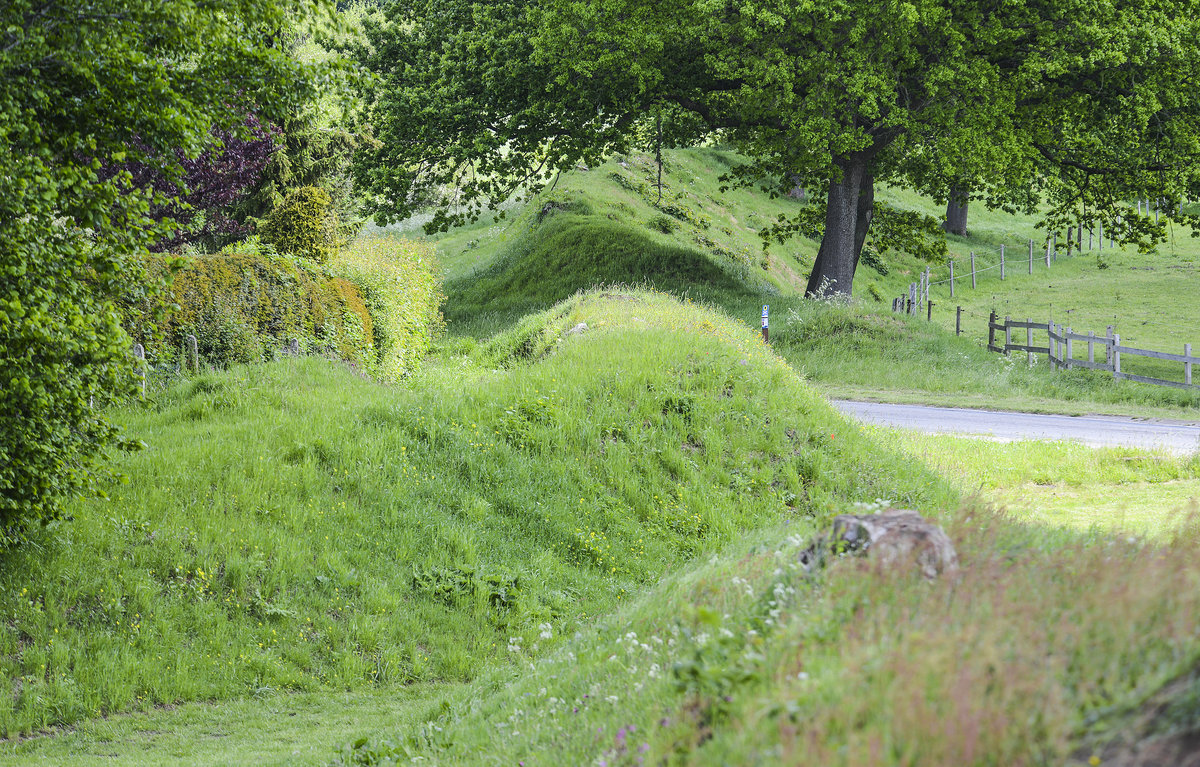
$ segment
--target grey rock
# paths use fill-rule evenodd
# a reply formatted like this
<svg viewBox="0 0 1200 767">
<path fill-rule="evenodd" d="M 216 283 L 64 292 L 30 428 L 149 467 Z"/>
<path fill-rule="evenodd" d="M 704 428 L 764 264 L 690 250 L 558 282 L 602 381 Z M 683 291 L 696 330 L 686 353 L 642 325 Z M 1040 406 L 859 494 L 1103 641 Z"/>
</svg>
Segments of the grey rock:
<svg viewBox="0 0 1200 767">
<path fill-rule="evenodd" d="M 889 509 L 875 514 L 840 515 L 835 518 L 830 534 L 823 536 L 801 554 L 801 562 L 810 569 L 823 563 L 829 554 L 852 552 L 870 556 L 886 566 L 914 563 L 926 578 L 934 578 L 941 574 L 950 574 L 958 570 L 958 558 L 952 542 L 942 529 L 922 518 L 917 511 L 902 509 Z"/>
<path fill-rule="evenodd" d="M 581 335 L 589 329 L 586 323 L 581 322 L 566 332 L 566 335 Z"/>
</svg>

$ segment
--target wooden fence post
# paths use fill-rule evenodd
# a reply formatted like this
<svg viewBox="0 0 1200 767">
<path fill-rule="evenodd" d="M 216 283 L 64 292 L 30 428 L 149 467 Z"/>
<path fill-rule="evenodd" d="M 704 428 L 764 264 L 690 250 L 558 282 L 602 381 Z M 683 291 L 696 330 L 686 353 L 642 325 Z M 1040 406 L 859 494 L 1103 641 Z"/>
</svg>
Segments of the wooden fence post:
<svg viewBox="0 0 1200 767">
<path fill-rule="evenodd" d="M 956 324 L 955 328 L 956 336 L 961 336 L 961 327 L 962 307 L 957 305 L 956 312 Z"/>
<path fill-rule="evenodd" d="M 917 305 L 917 283 L 910 283 L 909 288 L 909 314 L 915 314 L 918 308 Z"/>
<path fill-rule="evenodd" d="M 971 282 L 972 290 L 976 290 L 976 266 L 975 253 L 972 251 L 970 255 L 971 265 Z"/>
<path fill-rule="evenodd" d="M 186 338 L 188 361 L 189 369 L 196 373 L 199 373 L 198 349 L 197 338 L 190 333 Z"/>
<path fill-rule="evenodd" d="M 145 366 L 145 354 L 143 345 L 138 343 L 133 346 L 133 352 L 137 362 L 137 374 L 140 380 L 140 397 L 144 400 L 146 392 L 146 382 L 147 374 Z"/>
<path fill-rule="evenodd" d="M 948 263 L 949 263 L 950 281 L 950 294 L 951 298 L 955 298 L 955 283 L 954 266 L 954 262 L 951 258 Z"/>
<path fill-rule="evenodd" d="M 1027 362 L 1028 366 L 1032 367 L 1034 363 L 1034 356 L 1031 347 L 1033 346 L 1032 335 L 1031 318 L 1027 317 L 1026 320 L 1027 325 L 1026 329 L 1027 333 L 1026 343 L 1027 351 Z"/>
<path fill-rule="evenodd" d="M 1070 368 L 1073 358 L 1072 339 L 1070 335 L 1073 330 L 1069 327 L 1064 327 L 1065 347 L 1064 361 L 1068 369 Z"/>
<path fill-rule="evenodd" d="M 1005 318 L 1004 328 L 1005 332 L 1005 345 L 1004 352 L 1005 356 L 1011 356 L 1010 348 L 1011 342 L 1011 328 L 1009 324 L 1011 319 L 1007 314 Z"/>
<path fill-rule="evenodd" d="M 1033 274 L 1034 264 L 1034 242 L 1031 238 L 1028 243 L 1029 257 L 1028 272 L 1031 276 Z"/>
<path fill-rule="evenodd" d="M 1051 237 L 1052 243 L 1052 260 L 1057 261 L 1057 233 L 1053 233 Z"/>
<path fill-rule="evenodd" d="M 1089 242 L 1088 249 L 1089 251 L 1094 249 L 1094 227 L 1089 226 L 1088 233 Z"/>
<path fill-rule="evenodd" d="M 927 266 L 923 273 L 923 289 L 922 302 L 928 304 L 929 299 L 930 279 L 930 267 Z"/>
<path fill-rule="evenodd" d="M 995 329 L 994 325 L 997 318 L 996 312 L 993 310 L 989 312 L 988 327 L 988 344 L 989 350 L 994 350 L 994 343 Z"/>
<path fill-rule="evenodd" d="M 927 317 L 927 321 L 931 321 L 932 310 L 933 302 L 926 300 Z"/>
<path fill-rule="evenodd" d="M 1119 349 L 1120 343 L 1120 335 L 1113 333 L 1113 340 L 1112 352 L 1113 356 L 1113 366 L 1114 378 L 1119 378 L 1121 371 L 1120 353 Z"/>
<path fill-rule="evenodd" d="M 1106 366 L 1111 366 L 1113 361 L 1113 340 L 1114 326 L 1108 325 L 1106 328 L 1106 360 L 1105 362 Z"/>
<path fill-rule="evenodd" d="M 1189 361 L 1185 361 L 1184 365 L 1185 371 L 1185 384 L 1190 386 L 1192 383 L 1192 363 L 1189 358 Z M 1191 358 L 1191 344 L 1187 342 L 1184 346 L 1184 356 Z"/>
<path fill-rule="evenodd" d="M 1095 334 L 1093 331 L 1089 331 L 1088 336 L 1088 359 L 1089 363 L 1095 363 L 1094 354 Z"/>
<path fill-rule="evenodd" d="M 1046 324 L 1046 328 L 1050 329 L 1047 335 L 1046 348 L 1050 348 L 1050 370 L 1058 370 L 1058 360 L 1062 359 L 1062 352 L 1058 347 L 1058 343 L 1055 339 L 1056 330 L 1054 328 L 1054 320 L 1050 319 Z"/>
<path fill-rule="evenodd" d="M 1050 268 L 1051 260 L 1051 241 L 1049 235 L 1047 236 L 1046 247 L 1045 262 L 1047 268 Z"/>
<path fill-rule="evenodd" d="M 1000 279 L 1003 281 L 1005 278 L 1005 245 L 1001 243 L 1000 250 Z"/>
</svg>

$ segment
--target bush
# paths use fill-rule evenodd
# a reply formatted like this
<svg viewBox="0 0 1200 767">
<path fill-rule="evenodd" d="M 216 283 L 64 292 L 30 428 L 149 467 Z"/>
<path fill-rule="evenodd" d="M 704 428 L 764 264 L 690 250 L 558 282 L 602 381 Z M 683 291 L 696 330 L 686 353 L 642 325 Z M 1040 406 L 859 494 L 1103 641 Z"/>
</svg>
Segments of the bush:
<svg viewBox="0 0 1200 767">
<path fill-rule="evenodd" d="M 434 334 L 440 329 L 442 320 L 439 309 L 443 298 L 439 282 L 439 274 L 432 247 L 425 243 L 387 238 L 362 238 L 338 255 L 332 266 L 333 271 L 345 277 L 361 290 L 373 321 L 372 341 L 374 356 L 370 372 L 384 380 L 396 380 L 410 372 L 430 348 Z"/>
<path fill-rule="evenodd" d="M 323 264 L 336 253 L 339 243 L 339 226 L 331 197 L 323 190 L 309 185 L 294 190 L 287 195 L 281 205 L 272 211 L 259 231 L 261 240 L 283 253 L 310 259 Z"/>
<path fill-rule="evenodd" d="M 155 303 L 146 300 L 125 306 L 125 326 L 131 337 L 144 345 L 150 362 L 174 362 L 187 334 L 196 335 L 199 354 L 209 365 L 224 366 L 233 363 L 260 361 L 295 338 L 303 351 L 325 354 L 363 365 L 371 364 L 374 324 L 361 292 L 350 282 L 304 262 L 263 253 L 230 253 L 190 258 L 148 257 L 146 267 L 152 279 L 172 277 L 169 291 Z M 173 310 L 162 312 L 164 302 L 177 305 Z"/>
<path fill-rule="evenodd" d="M 652 230 L 667 234 L 673 233 L 678 227 L 678 223 L 673 219 L 665 215 L 660 214 L 652 217 L 648 223 L 648 227 Z"/>
</svg>

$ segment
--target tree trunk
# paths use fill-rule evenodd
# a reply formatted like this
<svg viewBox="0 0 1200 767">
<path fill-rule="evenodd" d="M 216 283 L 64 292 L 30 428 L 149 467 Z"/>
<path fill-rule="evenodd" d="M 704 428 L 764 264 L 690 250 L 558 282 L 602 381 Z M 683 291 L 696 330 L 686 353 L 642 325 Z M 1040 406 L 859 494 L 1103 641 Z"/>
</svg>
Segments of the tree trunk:
<svg viewBox="0 0 1200 767">
<path fill-rule="evenodd" d="M 862 247 L 869 229 L 873 212 L 873 175 L 869 166 L 872 152 L 861 152 L 838 158 L 835 162 L 842 172 L 839 179 L 830 179 L 824 235 L 806 289 L 806 297 L 850 296 L 854 277 Z"/>
<path fill-rule="evenodd" d="M 790 198 L 801 201 L 805 201 L 807 196 L 805 187 L 800 182 L 800 177 L 795 175 L 791 176 L 792 187 L 788 194 Z"/>
<path fill-rule="evenodd" d="M 948 201 L 945 220 L 943 227 L 947 233 L 966 236 L 967 232 L 967 221 L 969 198 L 969 190 L 961 185 L 956 185 L 951 188 Z"/>
</svg>

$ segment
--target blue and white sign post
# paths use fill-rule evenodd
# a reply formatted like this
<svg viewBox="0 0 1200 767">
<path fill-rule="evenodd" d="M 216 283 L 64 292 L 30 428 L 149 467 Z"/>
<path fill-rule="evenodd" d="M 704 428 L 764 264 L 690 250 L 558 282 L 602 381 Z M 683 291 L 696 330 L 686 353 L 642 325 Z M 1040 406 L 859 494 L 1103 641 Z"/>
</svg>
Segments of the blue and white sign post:
<svg viewBox="0 0 1200 767">
<path fill-rule="evenodd" d="M 762 335 L 764 342 L 768 342 L 769 312 L 769 305 L 763 305 L 762 314 Z"/>
</svg>

